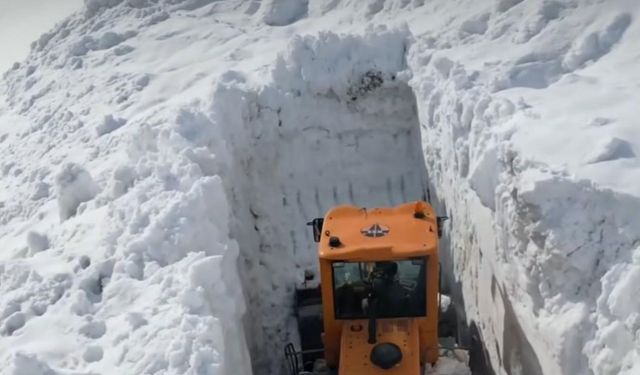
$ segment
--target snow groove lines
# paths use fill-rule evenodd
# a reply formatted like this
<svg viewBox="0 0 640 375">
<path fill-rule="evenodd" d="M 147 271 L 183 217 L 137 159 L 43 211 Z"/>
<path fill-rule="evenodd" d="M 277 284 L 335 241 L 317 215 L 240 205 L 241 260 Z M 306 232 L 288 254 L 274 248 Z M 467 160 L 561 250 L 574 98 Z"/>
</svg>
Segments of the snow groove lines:
<svg viewBox="0 0 640 375">
<path fill-rule="evenodd" d="M 246 325 L 255 374 L 274 374 L 280 371 L 282 350 L 285 342 L 295 340 L 296 331 L 292 318 L 293 288 L 302 283 L 305 270 L 316 271 L 317 251 L 305 223 L 312 218 L 322 216 L 332 206 L 348 203 L 365 206 L 393 205 L 406 201 L 424 199 L 426 192 L 426 172 L 420 148 L 420 136 L 415 97 L 407 84 L 396 77 L 405 68 L 403 57 L 404 37 L 402 33 L 387 32 L 364 37 L 325 35 L 320 37 L 295 40 L 273 69 L 274 81 L 256 91 L 244 89 L 242 82 L 230 83 L 217 91 L 212 114 L 226 114 L 213 120 L 217 123 L 223 123 L 233 163 L 224 174 L 228 180 L 233 210 L 239 216 L 232 234 L 240 244 L 240 270 L 248 307 Z M 333 72 L 343 79 L 316 80 L 318 76 L 299 73 L 307 70 Z M 355 52 L 351 61 L 340 61 L 346 56 L 335 53 L 346 48 Z"/>
</svg>

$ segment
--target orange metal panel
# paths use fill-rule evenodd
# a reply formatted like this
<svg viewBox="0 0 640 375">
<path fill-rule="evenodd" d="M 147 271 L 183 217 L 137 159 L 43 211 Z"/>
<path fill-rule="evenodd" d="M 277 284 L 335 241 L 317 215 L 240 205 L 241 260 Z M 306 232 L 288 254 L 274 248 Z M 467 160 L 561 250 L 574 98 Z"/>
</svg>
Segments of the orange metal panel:
<svg viewBox="0 0 640 375">
<path fill-rule="evenodd" d="M 385 374 L 396 375 L 420 375 L 419 342 L 419 331 L 416 319 L 379 319 L 377 323 L 377 343 L 391 342 L 399 346 L 403 355 L 402 361 L 396 367 L 386 370 L 376 367 L 370 360 L 370 354 L 375 344 L 367 343 L 368 336 L 367 327 L 369 323 L 365 320 L 345 321 L 341 342 L 341 349 L 339 369 L 339 375 L 381 375 Z"/>
<path fill-rule="evenodd" d="M 337 207 L 329 211 L 325 217 L 322 234 L 319 246 L 319 257 L 323 259 L 346 260 L 385 260 L 430 255 L 437 252 L 437 219 L 432 207 L 424 202 L 406 203 L 393 208 L 375 208 L 369 210 L 347 205 Z M 376 225 L 380 226 L 385 233 L 378 237 L 369 237 L 362 233 Z M 329 238 L 334 236 L 339 238 L 342 246 L 336 247 L 329 246 Z M 416 212 L 424 213 L 424 218 L 414 218 Z"/>
<path fill-rule="evenodd" d="M 384 339 L 406 341 L 408 345 L 412 345 L 405 359 L 409 364 L 397 368 L 403 370 L 388 370 L 383 373 L 390 374 L 418 374 L 418 370 L 414 371 L 414 361 L 417 357 L 418 367 L 426 362 L 435 363 L 438 358 L 438 314 L 437 297 L 439 285 L 439 270 L 437 224 L 436 216 L 431 206 L 424 202 L 406 203 L 393 208 L 377 208 L 368 210 L 352 206 L 339 206 L 329 211 L 325 217 L 319 249 L 321 285 L 323 305 L 325 358 L 329 366 L 336 368 L 340 365 L 341 375 L 377 374 L 374 369 L 359 366 L 373 366 L 368 359 L 371 347 L 367 342 L 366 321 L 362 323 L 366 329 L 357 334 L 346 330 L 355 321 L 335 320 L 331 262 L 338 261 L 371 261 L 400 260 L 415 257 L 427 257 L 427 286 L 426 290 L 427 312 L 426 317 L 405 319 L 409 323 L 410 331 L 405 337 L 395 331 Z M 329 239 L 334 236 L 340 239 L 341 245 L 333 248 L 329 244 Z M 381 318 L 380 322 L 390 320 Z M 384 335 L 384 329 L 378 332 Z"/>
</svg>

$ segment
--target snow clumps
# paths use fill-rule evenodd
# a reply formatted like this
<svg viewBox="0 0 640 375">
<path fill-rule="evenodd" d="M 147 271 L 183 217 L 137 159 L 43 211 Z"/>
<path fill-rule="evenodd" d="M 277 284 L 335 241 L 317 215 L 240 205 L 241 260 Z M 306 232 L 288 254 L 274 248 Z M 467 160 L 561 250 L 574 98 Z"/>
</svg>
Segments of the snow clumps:
<svg viewBox="0 0 640 375">
<path fill-rule="evenodd" d="M 98 188 L 91 176 L 86 170 L 79 165 L 74 163 L 70 163 L 65 165 L 56 177 L 57 196 L 59 211 L 59 216 L 62 221 L 69 219 L 77 214 L 80 204 L 88 201 L 94 198 L 98 192 Z"/>
</svg>

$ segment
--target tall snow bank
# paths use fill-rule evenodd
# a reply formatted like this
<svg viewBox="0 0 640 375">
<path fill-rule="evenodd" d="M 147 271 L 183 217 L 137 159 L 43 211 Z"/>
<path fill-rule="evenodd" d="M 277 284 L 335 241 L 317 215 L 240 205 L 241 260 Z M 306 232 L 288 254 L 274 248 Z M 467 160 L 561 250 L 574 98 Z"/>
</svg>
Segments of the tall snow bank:
<svg viewBox="0 0 640 375">
<path fill-rule="evenodd" d="M 145 49 L 163 28 L 183 27 L 178 25 L 148 28 L 167 19 L 161 6 L 151 6 L 145 11 L 130 13 L 129 3 L 101 2 L 91 18 L 80 14 L 60 24 L 32 54 L 26 63 L 9 72 L 2 84 L 3 99 L 0 105 L 0 167 L 0 241 L 3 247 L 0 264 L 0 374 L 130 374 L 153 373 L 176 374 L 250 374 L 252 370 L 242 323 L 245 307 L 237 266 L 239 246 L 231 237 L 229 223 L 233 218 L 223 180 L 217 170 L 226 156 L 224 149 L 204 150 L 181 129 L 195 126 L 198 120 L 182 115 L 196 103 L 167 105 L 163 96 L 189 89 L 168 84 L 176 78 L 163 75 L 155 57 L 146 63 L 133 57 L 136 50 Z M 128 43 L 130 54 L 122 54 L 118 47 Z M 155 82 L 165 89 L 144 90 Z M 167 52 L 155 48 L 159 57 Z M 127 69 L 114 69 L 118 63 Z"/>
<path fill-rule="evenodd" d="M 16 252 L 2 269 L 2 297 L 11 310 L 6 310 L 2 318 L 3 368 L 17 374 L 42 369 L 41 373 L 64 374 L 75 368 L 93 372 L 141 373 L 159 371 L 170 373 L 224 374 L 238 370 L 250 374 L 250 362 L 242 344 L 243 332 L 239 319 L 245 310 L 236 269 L 238 245 L 229 238 L 227 225 L 230 215 L 220 178 L 193 175 L 185 176 L 177 166 L 141 162 L 135 169 L 135 184 L 114 202 L 103 192 L 95 198 L 100 207 L 88 207 L 58 228 L 47 216 L 40 223 L 52 238 L 49 250 L 28 259 Z M 67 361 L 74 358 L 80 366 L 74 367 Z M 21 244 L 8 241 L 7 245 L 19 248 Z M 157 167 L 160 174 L 147 173 Z M 10 226 L 21 218 L 15 217 Z"/>
<path fill-rule="evenodd" d="M 478 325 L 492 364 L 498 372 L 542 374 L 630 374 L 637 370 L 638 342 L 635 304 L 621 304 L 619 299 L 634 282 L 635 252 L 640 238 L 640 229 L 636 219 L 639 206 L 637 144 L 638 133 L 627 96 L 638 91 L 624 82 L 637 75 L 631 43 L 640 31 L 634 20 L 638 10 L 623 2 L 602 3 L 572 2 L 497 2 L 495 8 L 474 4 L 473 13 L 456 12 L 462 33 L 451 30 L 434 31 L 434 39 L 418 38 L 409 58 L 423 130 L 425 158 L 438 208 L 447 211 L 451 219 L 443 240 L 451 249 L 442 260 L 457 302 L 464 305 L 470 326 Z M 470 24 L 481 19 L 486 25 Z"/>
<path fill-rule="evenodd" d="M 248 306 L 246 323 L 255 374 L 270 374 L 282 372 L 282 349 L 288 341 L 297 342 L 297 330 L 293 314 L 294 288 L 302 286 L 305 273 L 316 275 L 310 284 L 318 283 L 316 243 L 305 223 L 315 217 L 321 217 L 330 208 L 338 204 L 351 203 L 365 206 L 390 205 L 421 198 L 425 195 L 424 167 L 418 135 L 419 129 L 414 97 L 406 81 L 404 53 L 408 39 L 407 30 L 387 30 L 383 28 L 366 33 L 345 36 L 327 32 L 312 36 L 294 37 L 272 64 L 270 79 L 256 88 L 237 72 L 226 74 L 212 101 L 211 120 L 222 127 L 232 157 L 228 172 L 230 194 L 237 219 L 234 234 L 240 245 L 240 268 Z"/>
</svg>

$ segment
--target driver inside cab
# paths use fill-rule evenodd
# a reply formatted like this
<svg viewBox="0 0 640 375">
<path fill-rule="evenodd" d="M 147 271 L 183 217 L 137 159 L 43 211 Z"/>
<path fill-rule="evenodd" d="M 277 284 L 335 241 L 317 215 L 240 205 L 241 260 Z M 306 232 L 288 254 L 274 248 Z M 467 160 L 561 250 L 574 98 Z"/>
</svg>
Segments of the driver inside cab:
<svg viewBox="0 0 640 375">
<path fill-rule="evenodd" d="M 398 277 L 398 263 L 391 261 L 377 262 L 369 277 L 372 284 L 372 289 L 377 302 L 377 315 L 386 317 L 399 316 L 403 310 L 408 298 L 407 291 L 399 282 Z"/>
</svg>

